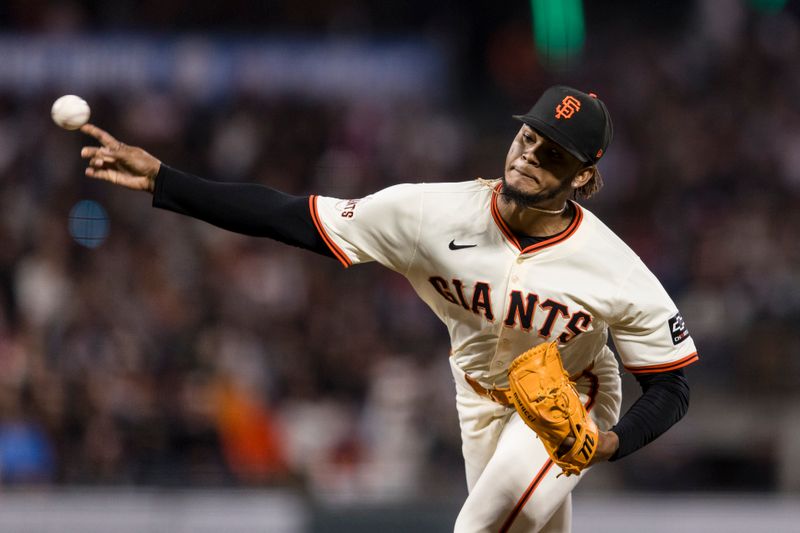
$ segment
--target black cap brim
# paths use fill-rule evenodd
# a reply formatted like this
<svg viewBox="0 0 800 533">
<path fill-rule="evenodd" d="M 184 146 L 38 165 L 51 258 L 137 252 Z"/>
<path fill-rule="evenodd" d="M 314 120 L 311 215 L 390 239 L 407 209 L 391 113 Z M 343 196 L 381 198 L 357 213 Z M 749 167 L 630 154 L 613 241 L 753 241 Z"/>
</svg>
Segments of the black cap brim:
<svg viewBox="0 0 800 533">
<path fill-rule="evenodd" d="M 562 133 L 537 117 L 526 115 L 513 115 L 514 118 L 526 124 L 534 129 L 563 148 L 583 163 L 591 163 L 592 159 L 582 152 Z"/>
</svg>

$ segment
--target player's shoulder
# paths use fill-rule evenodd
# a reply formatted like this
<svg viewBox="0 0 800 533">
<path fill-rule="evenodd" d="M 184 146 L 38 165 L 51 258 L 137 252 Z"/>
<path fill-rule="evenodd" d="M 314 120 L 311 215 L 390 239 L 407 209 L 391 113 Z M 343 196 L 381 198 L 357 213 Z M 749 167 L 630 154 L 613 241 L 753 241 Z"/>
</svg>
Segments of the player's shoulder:
<svg viewBox="0 0 800 533">
<path fill-rule="evenodd" d="M 410 184 L 402 184 L 398 186 L 405 188 L 415 189 L 424 194 L 436 195 L 437 194 L 474 194 L 478 192 L 484 192 L 489 193 L 493 185 L 496 185 L 497 180 L 471 179 L 473 180 L 457 181 L 427 182 L 422 182 Z"/>
<path fill-rule="evenodd" d="M 435 202 L 438 206 L 443 208 L 449 205 L 461 205 L 465 203 L 474 204 L 476 197 L 482 196 L 487 199 L 491 197 L 493 181 L 478 179 L 465 181 L 433 182 L 401 183 L 390 186 L 369 196 L 378 196 L 386 199 L 403 200 L 408 201 L 414 199 L 426 199 L 425 203 Z"/>
<path fill-rule="evenodd" d="M 336 210 L 343 213 L 347 212 L 347 218 L 361 218 L 369 213 L 387 215 L 391 213 L 399 215 L 404 213 L 411 217 L 417 217 L 421 214 L 435 211 L 446 212 L 462 209 L 467 205 L 476 204 L 473 195 L 480 194 L 482 188 L 489 197 L 492 189 L 480 185 L 476 180 L 460 182 L 410 182 L 394 184 L 357 199 L 347 200 L 330 197 L 325 200 Z"/>
<path fill-rule="evenodd" d="M 595 214 L 590 210 L 583 206 L 581 206 L 583 217 L 582 225 L 585 229 L 589 237 L 587 240 L 594 249 L 592 253 L 599 253 L 606 257 L 613 257 L 617 259 L 627 259 L 633 261 L 638 261 L 639 257 L 622 238 L 621 238 L 610 228 Z"/>
<path fill-rule="evenodd" d="M 443 193 L 467 193 L 490 188 L 492 184 L 496 184 L 497 180 L 493 180 L 473 179 L 474 180 L 430 182 L 426 181 L 414 182 L 403 182 L 390 185 L 376 192 L 393 191 L 411 194 L 416 193 L 432 194 Z"/>
</svg>

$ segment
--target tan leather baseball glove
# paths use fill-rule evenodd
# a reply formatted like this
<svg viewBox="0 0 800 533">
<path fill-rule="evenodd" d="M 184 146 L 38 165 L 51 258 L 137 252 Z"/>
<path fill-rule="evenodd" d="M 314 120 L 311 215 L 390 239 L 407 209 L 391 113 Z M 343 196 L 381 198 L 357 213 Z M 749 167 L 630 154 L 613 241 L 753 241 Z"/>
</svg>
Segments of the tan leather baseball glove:
<svg viewBox="0 0 800 533">
<path fill-rule="evenodd" d="M 573 383 L 564 369 L 556 342 L 539 345 L 518 356 L 510 365 L 508 373 L 513 404 L 522 419 L 536 432 L 553 461 L 568 475 L 577 474 L 589 464 L 596 450 L 598 439 L 598 429 L 586 410 Z M 569 436 L 575 439 L 571 446 Z"/>
</svg>

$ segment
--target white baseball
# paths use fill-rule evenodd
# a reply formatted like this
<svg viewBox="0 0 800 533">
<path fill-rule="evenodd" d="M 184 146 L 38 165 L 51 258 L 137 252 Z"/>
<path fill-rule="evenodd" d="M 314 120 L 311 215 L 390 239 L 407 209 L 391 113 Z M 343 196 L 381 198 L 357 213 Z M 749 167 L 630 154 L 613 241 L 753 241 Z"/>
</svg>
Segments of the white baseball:
<svg viewBox="0 0 800 533">
<path fill-rule="evenodd" d="M 90 108 L 87 102 L 78 96 L 74 95 L 64 95 L 57 99 L 53 104 L 51 111 L 51 116 L 54 122 L 59 126 L 68 130 L 74 130 L 79 128 L 88 122 L 90 115 Z"/>
</svg>

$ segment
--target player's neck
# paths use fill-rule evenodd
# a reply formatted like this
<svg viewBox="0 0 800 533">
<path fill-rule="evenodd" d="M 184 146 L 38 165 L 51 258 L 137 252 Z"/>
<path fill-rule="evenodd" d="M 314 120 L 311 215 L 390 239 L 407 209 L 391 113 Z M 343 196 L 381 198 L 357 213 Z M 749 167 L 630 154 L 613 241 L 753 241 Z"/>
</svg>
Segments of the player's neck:
<svg viewBox="0 0 800 533">
<path fill-rule="evenodd" d="M 512 231 L 518 234 L 539 237 L 554 235 L 566 229 L 574 215 L 573 208 L 566 198 L 553 203 L 554 205 L 541 206 L 537 209 L 519 205 L 515 202 L 500 196 L 497 204 L 500 215 Z"/>
</svg>

